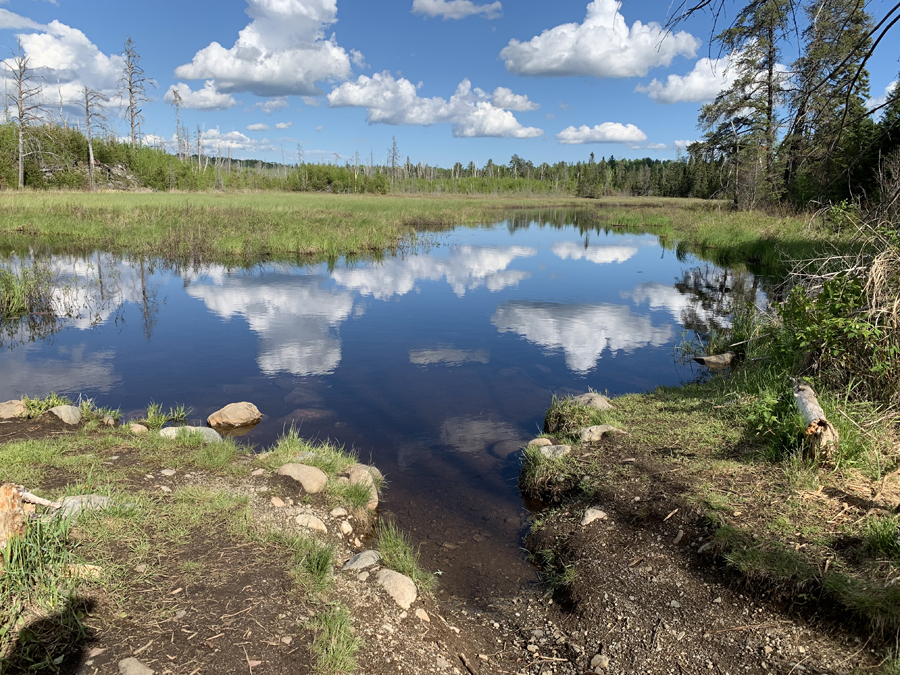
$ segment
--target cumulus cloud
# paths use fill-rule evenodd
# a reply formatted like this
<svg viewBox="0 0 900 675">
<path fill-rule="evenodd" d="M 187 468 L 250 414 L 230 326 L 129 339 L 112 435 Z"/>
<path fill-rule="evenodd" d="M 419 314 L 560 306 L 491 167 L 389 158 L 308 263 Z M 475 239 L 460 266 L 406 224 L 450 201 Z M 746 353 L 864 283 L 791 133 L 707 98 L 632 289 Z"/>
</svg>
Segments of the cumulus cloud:
<svg viewBox="0 0 900 675">
<path fill-rule="evenodd" d="M 564 24 L 545 31 L 525 43 L 514 39 L 499 54 L 505 61 L 507 71 L 520 75 L 541 77 L 586 75 L 601 78 L 645 76 L 650 68 L 669 65 L 677 55 L 693 57 L 701 42 L 686 32 L 666 33 L 665 29 L 656 23 L 643 24 L 638 20 L 629 28 L 619 10 L 621 4 L 615 0 L 595 0 L 587 6 L 587 14 L 583 23 Z"/>
<path fill-rule="evenodd" d="M 440 97 L 423 98 L 418 95 L 417 87 L 405 78 L 395 79 L 388 71 L 371 76 L 360 76 L 356 82 L 347 82 L 334 89 L 327 97 L 330 107 L 367 107 L 367 121 L 371 124 L 380 123 L 394 125 L 420 125 L 425 126 L 441 123 L 450 123 L 453 136 L 466 138 L 485 137 L 531 138 L 542 136 L 543 130 L 532 127 L 524 127 L 511 112 L 495 105 L 488 94 L 479 88 L 473 89 L 468 79 L 462 81 L 448 101 Z"/>
<path fill-rule="evenodd" d="M 227 149 L 259 152 L 260 151 L 270 151 L 276 149 L 266 138 L 259 141 L 252 140 L 241 132 L 234 131 L 223 133 L 217 128 L 214 128 L 203 131 L 202 135 L 204 147 L 209 148 L 214 148 L 219 152 Z"/>
<path fill-rule="evenodd" d="M 562 144 L 570 145 L 577 144 L 600 143 L 638 143 L 647 140 L 646 134 L 633 124 L 625 124 L 606 122 L 601 124 L 590 127 L 583 125 L 577 128 L 573 126 L 568 127 L 556 135 L 556 139 Z"/>
<path fill-rule="evenodd" d="M 233 46 L 227 49 L 216 41 L 197 52 L 191 62 L 176 68 L 175 75 L 185 80 L 214 79 L 219 90 L 228 93 L 246 91 L 260 96 L 313 95 L 321 93 L 317 83 L 324 80 L 345 79 L 351 75 L 351 58 L 358 60 L 361 56 L 352 55 L 338 45 L 334 36 L 326 37 L 324 29 L 337 21 L 337 0 L 248 0 L 246 12 L 252 20 L 239 34 Z"/>
<path fill-rule="evenodd" d="M 35 75 L 45 80 L 44 95 L 48 102 L 56 103 L 61 97 L 64 102 L 74 104 L 82 98 L 84 86 L 99 91 L 111 99 L 110 106 L 122 105 L 116 97 L 118 82 L 124 63 L 120 55 L 105 55 L 87 37 L 83 32 L 54 20 L 45 26 L 35 24 L 21 27 L 39 29 L 44 32 L 18 35 L 24 52 L 29 59 Z M 8 76 L 8 69 L 3 67 L 4 76 Z M 8 58 L 4 63 L 11 63 Z"/>
<path fill-rule="evenodd" d="M 676 140 L 673 142 L 673 146 L 678 149 L 686 149 L 692 144 L 697 141 L 691 140 Z"/>
<path fill-rule="evenodd" d="M 275 128 L 277 130 L 286 130 L 291 128 L 292 126 L 292 122 L 279 122 L 281 123 L 276 123 Z"/>
<path fill-rule="evenodd" d="M 551 352 L 560 350 L 564 353 L 567 367 L 576 373 L 585 374 L 594 368 L 604 351 L 629 353 L 647 346 L 660 347 L 672 339 L 673 331 L 670 325 L 654 326 L 648 316 L 633 315 L 627 306 L 607 304 L 591 305 L 514 301 L 500 304 L 491 321 L 500 332 L 513 332 Z"/>
<path fill-rule="evenodd" d="M 566 241 L 553 243 L 550 250 L 561 259 L 584 260 L 599 264 L 618 263 L 625 262 L 637 254 L 639 248 L 626 246 L 585 246 L 575 242 Z"/>
<path fill-rule="evenodd" d="M 270 130 L 270 126 L 266 124 L 260 123 L 255 123 L 246 126 L 248 131 L 266 131 Z"/>
<path fill-rule="evenodd" d="M 277 111 L 282 110 L 290 106 L 286 96 L 280 96 L 264 101 L 255 103 L 255 107 L 259 109 L 266 114 L 270 114 Z"/>
<path fill-rule="evenodd" d="M 736 69 L 732 67 L 732 60 L 729 55 L 718 59 L 701 58 L 690 72 L 683 76 L 670 74 L 664 83 L 655 78 L 647 85 L 637 85 L 635 92 L 645 93 L 657 103 L 668 104 L 679 102 L 705 102 L 713 100 L 720 92 L 733 84 L 737 76 Z"/>
<path fill-rule="evenodd" d="M 214 80 L 207 80 L 201 90 L 193 91 L 187 84 L 181 83 L 170 86 L 164 97 L 165 102 L 170 104 L 174 103 L 174 93 L 177 92 L 181 99 L 181 105 L 185 108 L 203 110 L 223 110 L 236 106 L 237 102 L 232 95 L 217 91 Z"/>
<path fill-rule="evenodd" d="M 527 271 L 506 269 L 515 259 L 536 256 L 536 249 L 521 246 L 505 247 L 485 247 L 461 246 L 454 249 L 448 257 L 438 258 L 419 256 L 406 259 L 392 258 L 382 263 L 363 268 L 335 270 L 332 276 L 336 283 L 346 288 L 354 290 L 365 296 L 371 296 L 381 300 L 404 295 L 414 290 L 420 281 L 436 281 L 444 279 L 458 297 L 463 297 L 466 292 L 484 286 L 493 293 L 515 285 L 531 276 Z"/>
<path fill-rule="evenodd" d="M 499 87 L 493 93 L 491 100 L 492 104 L 497 107 L 513 111 L 519 111 L 521 112 L 539 110 L 541 105 L 529 100 L 527 95 L 522 95 L 514 94 L 509 88 Z"/>
<path fill-rule="evenodd" d="M 312 96 L 304 96 L 300 98 L 306 106 L 313 107 L 320 107 L 320 99 Z"/>
<path fill-rule="evenodd" d="M 30 29 L 43 30 L 45 26 L 5 9 L 0 9 L 0 30 L 11 30 Z"/>
<path fill-rule="evenodd" d="M 417 14 L 421 14 L 427 17 L 441 17 L 445 19 L 462 19 L 470 16 L 481 15 L 488 19 L 498 18 L 502 11 L 502 5 L 499 1 L 484 5 L 479 5 L 467 0 L 414 0 L 411 12 Z"/>
<path fill-rule="evenodd" d="M 888 98 L 896 88 L 898 85 L 898 81 L 891 81 L 886 87 L 882 96 L 875 97 L 871 98 L 866 101 L 866 107 L 870 109 L 880 106 L 882 106 L 886 103 Z"/>
</svg>

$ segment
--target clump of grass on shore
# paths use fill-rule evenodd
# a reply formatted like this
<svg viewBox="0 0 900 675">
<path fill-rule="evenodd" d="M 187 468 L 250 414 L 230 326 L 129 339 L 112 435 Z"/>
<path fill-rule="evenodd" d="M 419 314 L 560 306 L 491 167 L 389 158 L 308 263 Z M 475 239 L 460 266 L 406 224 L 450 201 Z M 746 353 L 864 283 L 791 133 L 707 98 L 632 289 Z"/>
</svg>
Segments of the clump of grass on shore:
<svg viewBox="0 0 900 675">
<path fill-rule="evenodd" d="M 381 527 L 378 534 L 378 549 L 382 556 L 384 566 L 405 575 L 414 581 L 420 592 L 429 592 L 433 590 L 436 583 L 435 576 L 420 566 L 419 553 L 412 545 L 405 534 L 394 525 L 389 523 Z"/>
<path fill-rule="evenodd" d="M 311 621 L 310 626 L 316 633 L 311 649 L 316 656 L 315 673 L 319 675 L 338 675 L 355 672 L 357 665 L 356 657 L 362 644 L 353 627 L 350 616 L 346 608 L 339 606 L 332 606 L 319 614 Z"/>
</svg>

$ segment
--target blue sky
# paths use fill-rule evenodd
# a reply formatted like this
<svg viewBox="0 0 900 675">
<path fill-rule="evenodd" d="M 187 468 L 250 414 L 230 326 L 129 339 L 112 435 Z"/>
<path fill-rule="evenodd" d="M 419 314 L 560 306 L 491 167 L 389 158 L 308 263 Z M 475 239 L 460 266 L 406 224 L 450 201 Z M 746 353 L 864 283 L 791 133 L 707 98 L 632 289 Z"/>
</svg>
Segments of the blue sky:
<svg viewBox="0 0 900 675">
<path fill-rule="evenodd" d="M 502 0 L 181 0 L 157 0 L 153 5 L 107 0 L 0 0 L 0 47 L 12 52 L 18 37 L 43 76 L 48 100 L 73 99 L 84 84 L 114 96 L 125 36 L 133 38 L 145 71 L 159 83 L 144 111 L 143 133 L 168 141 L 174 135 L 173 86 L 183 99 L 182 119 L 193 133 L 201 125 L 206 152 L 242 156 L 294 161 L 300 144 L 306 161 L 346 161 L 355 155 L 382 163 L 395 135 L 402 156 L 433 164 L 505 162 L 515 153 L 536 163 L 585 160 L 592 151 L 598 156 L 673 158 L 683 142 L 697 139 L 696 112 L 728 80 L 727 56 L 709 52 L 709 16 L 695 17 L 664 38 L 659 30 L 672 6 L 660 0 L 628 0 L 620 6 L 613 0 Z M 898 72 L 897 55 L 891 37 L 870 66 L 873 97 L 882 96 Z M 125 119 L 113 108 L 108 116 L 117 133 L 126 133 Z M 78 117 L 75 107 L 67 105 L 63 111 L 71 123 Z"/>
</svg>

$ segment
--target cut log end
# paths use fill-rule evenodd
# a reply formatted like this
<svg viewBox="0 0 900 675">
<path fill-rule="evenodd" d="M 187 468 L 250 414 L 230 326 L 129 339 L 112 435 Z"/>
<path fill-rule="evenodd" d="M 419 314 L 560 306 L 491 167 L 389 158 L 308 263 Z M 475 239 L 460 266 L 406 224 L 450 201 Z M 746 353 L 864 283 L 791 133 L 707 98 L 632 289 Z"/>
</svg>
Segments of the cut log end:
<svg viewBox="0 0 900 675">
<path fill-rule="evenodd" d="M 4 550 L 8 541 L 24 534 L 26 525 L 26 517 L 21 494 L 17 486 L 3 483 L 0 487 L 0 554 Z M 0 560 L 0 566 L 2 566 L 2 560 Z"/>
<path fill-rule="evenodd" d="M 805 426 L 804 443 L 808 457 L 816 460 L 828 460 L 839 445 L 839 435 L 837 430 L 827 419 L 813 389 L 804 383 L 795 381 L 794 390 L 795 406 L 802 417 Z"/>
</svg>

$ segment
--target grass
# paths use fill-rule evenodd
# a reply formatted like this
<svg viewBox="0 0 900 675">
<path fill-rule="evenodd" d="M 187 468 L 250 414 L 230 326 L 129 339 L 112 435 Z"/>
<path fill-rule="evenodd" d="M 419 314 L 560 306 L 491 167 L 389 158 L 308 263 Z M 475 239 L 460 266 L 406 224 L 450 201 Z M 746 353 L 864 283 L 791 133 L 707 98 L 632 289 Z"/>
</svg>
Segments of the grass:
<svg viewBox="0 0 900 675">
<path fill-rule="evenodd" d="M 290 534 L 278 531 L 266 533 L 264 540 L 290 552 L 295 565 L 292 571 L 292 575 L 296 583 L 312 596 L 318 597 L 331 587 L 336 552 L 334 546 L 301 534 Z"/>
<path fill-rule="evenodd" d="M 161 404 L 152 402 L 148 405 L 146 417 L 135 422 L 142 424 L 153 430 L 159 430 L 168 422 L 179 423 L 185 421 L 190 411 L 183 405 L 179 405 L 164 412 Z"/>
<path fill-rule="evenodd" d="M 558 398 L 554 396 L 549 409 L 545 416 L 544 433 L 553 435 L 559 438 L 576 441 L 579 439 L 579 430 L 592 426 L 607 423 L 610 417 L 607 411 L 601 411 L 589 406 L 584 405 L 574 400 L 574 397 Z"/>
<path fill-rule="evenodd" d="M 25 416 L 28 418 L 35 418 L 55 407 L 66 405 L 72 405 L 71 399 L 65 396 L 61 396 L 55 392 L 50 392 L 47 396 L 43 397 L 31 398 L 27 396 L 23 396 L 22 400 L 25 405 Z"/>
<path fill-rule="evenodd" d="M 53 294 L 54 288 L 49 268 L 41 264 L 34 264 L 16 268 L 9 266 L 0 266 L 0 319 L 18 318 L 23 315 L 52 311 L 53 305 Z"/>
<path fill-rule="evenodd" d="M 378 535 L 378 549 L 382 556 L 382 561 L 385 566 L 410 578 L 416 585 L 420 592 L 427 593 L 433 591 L 436 584 L 435 576 L 421 567 L 419 560 L 419 552 L 413 548 L 406 535 L 393 525 L 388 523 L 381 526 Z"/>
<path fill-rule="evenodd" d="M 350 616 L 345 607 L 333 606 L 316 616 L 308 626 L 316 632 L 312 645 L 312 651 L 316 656 L 315 672 L 319 675 L 336 675 L 355 672 L 357 665 L 356 657 L 362 645 L 353 628 Z"/>
</svg>

